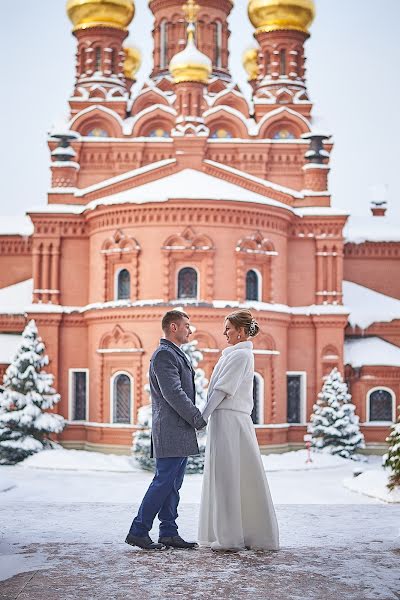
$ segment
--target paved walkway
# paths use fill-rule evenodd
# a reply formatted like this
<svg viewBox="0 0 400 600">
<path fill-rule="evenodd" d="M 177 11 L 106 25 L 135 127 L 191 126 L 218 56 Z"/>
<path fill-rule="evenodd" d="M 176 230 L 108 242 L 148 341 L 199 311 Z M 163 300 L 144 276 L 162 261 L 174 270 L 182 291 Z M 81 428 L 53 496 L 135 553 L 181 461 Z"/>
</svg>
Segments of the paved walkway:
<svg viewBox="0 0 400 600">
<path fill-rule="evenodd" d="M 128 505 L 88 504 L 17 503 L 0 505 L 0 528 L 2 533 L 1 560 L 10 573 L 14 567 L 17 574 L 0 583 L 0 600 L 171 600 L 176 599 L 227 600 L 400 600 L 399 562 L 400 556 L 399 530 L 400 507 L 384 505 L 281 505 L 276 508 L 280 526 L 282 550 L 275 553 L 242 552 L 237 554 L 216 554 L 206 549 L 191 551 L 168 550 L 156 553 L 145 553 L 127 546 L 122 541 L 134 509 Z M 198 509 L 197 505 L 184 504 L 181 510 L 182 535 L 193 538 Z"/>
</svg>

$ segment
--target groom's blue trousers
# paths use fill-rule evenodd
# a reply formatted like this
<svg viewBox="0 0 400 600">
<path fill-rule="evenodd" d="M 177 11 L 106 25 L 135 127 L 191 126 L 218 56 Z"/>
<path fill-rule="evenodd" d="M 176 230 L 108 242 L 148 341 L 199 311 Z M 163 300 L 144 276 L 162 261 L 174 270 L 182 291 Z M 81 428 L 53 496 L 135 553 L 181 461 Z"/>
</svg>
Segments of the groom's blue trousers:
<svg viewBox="0 0 400 600">
<path fill-rule="evenodd" d="M 178 515 L 177 509 L 180 498 L 179 491 L 183 482 L 187 461 L 187 457 L 173 457 L 169 458 L 160 458 L 156 459 L 156 470 L 155 475 L 145 495 L 139 508 L 137 516 L 133 520 L 129 533 L 136 536 L 146 536 L 153 526 L 153 522 L 157 514 L 160 521 L 160 537 L 169 537 L 177 535 L 178 528 L 176 522 Z"/>
</svg>

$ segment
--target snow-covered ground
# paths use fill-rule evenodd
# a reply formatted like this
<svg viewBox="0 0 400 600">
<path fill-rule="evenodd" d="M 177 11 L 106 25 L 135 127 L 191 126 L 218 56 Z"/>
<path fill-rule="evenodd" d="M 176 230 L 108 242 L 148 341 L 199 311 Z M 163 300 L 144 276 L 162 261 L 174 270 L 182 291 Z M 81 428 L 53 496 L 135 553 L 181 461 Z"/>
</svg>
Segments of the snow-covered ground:
<svg viewBox="0 0 400 600">
<path fill-rule="evenodd" d="M 361 474 L 358 477 L 344 480 L 344 486 L 350 490 L 390 503 L 400 503 L 400 488 L 391 491 L 387 488 L 388 480 L 388 475 L 386 471 L 382 469 L 383 470 L 371 470 Z"/>
<path fill-rule="evenodd" d="M 366 463 L 358 463 L 322 454 L 312 454 L 313 463 L 307 465 L 305 451 L 263 457 L 281 532 L 281 551 L 259 557 L 254 553 L 241 553 L 236 557 L 216 557 L 202 550 L 190 555 L 168 554 L 152 559 L 122 544 L 125 534 L 152 476 L 131 463 L 129 457 L 61 450 L 43 452 L 16 466 L 0 466 L 0 481 L 7 482 L 6 491 L 0 494 L 0 529 L 2 536 L 0 547 L 0 579 L 5 599 L 13 598 L 27 586 L 22 598 L 51 600 L 112 598 L 118 600 L 131 597 L 129 581 L 142 590 L 141 599 L 194 598 L 262 599 L 275 600 L 331 600 L 342 596 L 352 600 L 396 600 L 394 567 L 399 546 L 398 524 L 400 507 L 354 491 L 343 485 L 343 481 L 357 482 L 363 475 L 353 478 L 353 469 L 362 469 L 366 475 L 380 472 L 381 458 L 372 456 Z M 180 531 L 185 538 L 196 538 L 202 475 L 188 475 L 183 484 L 179 514 Z M 182 594 L 174 592 L 177 581 L 181 581 Z M 268 596 L 262 594 L 267 580 Z M 157 523 L 151 535 L 157 538 Z M 53 593 L 46 596 L 50 585 Z M 164 584 L 156 583 L 159 576 Z M 335 571 L 326 581 L 331 569 Z"/>
</svg>

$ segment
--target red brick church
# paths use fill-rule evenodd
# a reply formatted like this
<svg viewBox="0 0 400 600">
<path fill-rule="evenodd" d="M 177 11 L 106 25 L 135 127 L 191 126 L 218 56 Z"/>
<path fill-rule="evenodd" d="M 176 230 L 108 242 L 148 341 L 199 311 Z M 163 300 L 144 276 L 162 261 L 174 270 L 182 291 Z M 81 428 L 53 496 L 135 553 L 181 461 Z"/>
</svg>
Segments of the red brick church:
<svg viewBox="0 0 400 600">
<path fill-rule="evenodd" d="M 144 391 L 150 355 L 159 341 L 161 316 L 173 306 L 189 311 L 204 358 L 202 365 L 208 376 L 225 344 L 222 334 L 223 317 L 235 307 L 250 307 L 263 329 L 255 341 L 254 421 L 260 445 L 269 450 L 285 450 L 302 444 L 308 418 L 324 377 L 335 365 L 346 375 L 369 448 L 382 449 L 400 394 L 400 229 L 388 221 L 383 202 L 374 202 L 371 217 L 356 217 L 332 206 L 328 182 L 331 134 L 315 130 L 306 82 L 305 45 L 315 13 L 314 0 L 249 0 L 247 13 L 254 27 L 255 48 L 245 53 L 243 62 L 253 91 L 250 102 L 233 80 L 228 66 L 230 32 L 227 24 L 233 0 L 187 0 L 149 0 L 153 17 L 153 69 L 142 89 L 131 94 L 140 61 L 137 50 L 123 46 L 135 11 L 133 0 L 67 0 L 67 10 L 76 40 L 76 81 L 69 102 L 69 121 L 52 132 L 48 140 L 53 184 L 41 209 L 30 210 L 22 226 L 4 219 L 0 225 L 0 372 L 11 360 L 26 321 L 34 317 L 48 350 L 57 390 L 62 394 L 59 410 L 69 421 L 61 441 L 68 447 L 117 452 L 128 452 L 140 406 L 149 401 Z"/>
</svg>

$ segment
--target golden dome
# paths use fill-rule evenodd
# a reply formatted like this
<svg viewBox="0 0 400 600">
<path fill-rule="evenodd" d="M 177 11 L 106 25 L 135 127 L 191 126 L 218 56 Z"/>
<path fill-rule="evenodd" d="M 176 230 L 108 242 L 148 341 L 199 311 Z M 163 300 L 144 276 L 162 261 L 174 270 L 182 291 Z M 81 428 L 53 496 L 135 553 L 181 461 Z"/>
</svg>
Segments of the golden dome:
<svg viewBox="0 0 400 600">
<path fill-rule="evenodd" d="M 68 0 L 66 8 L 68 16 L 72 22 L 74 27 L 73 31 L 95 27 L 110 27 L 118 29 L 125 30 L 133 18 L 135 9 L 133 0 Z"/>
<path fill-rule="evenodd" d="M 140 51 L 136 48 L 132 47 L 124 47 L 123 49 L 125 54 L 124 67 L 124 74 L 127 79 L 134 79 L 136 74 L 139 69 L 141 65 L 141 55 Z"/>
<path fill-rule="evenodd" d="M 242 58 L 242 62 L 243 66 L 246 71 L 248 76 L 248 80 L 251 81 L 257 79 L 259 73 L 258 56 L 259 50 L 256 48 L 248 48 L 243 54 Z"/>
<path fill-rule="evenodd" d="M 194 38 L 193 31 L 190 29 L 187 45 L 185 49 L 174 56 L 171 60 L 169 65 L 169 69 L 175 83 L 186 82 L 198 82 L 207 84 L 212 71 L 212 62 L 207 56 L 198 50 L 194 42 Z"/>
<path fill-rule="evenodd" d="M 256 27 L 256 33 L 267 32 L 279 30 L 295 30 L 307 33 L 315 17 L 315 5 L 314 0 L 249 0 L 248 9 L 249 18 L 254 27 Z"/>
</svg>

